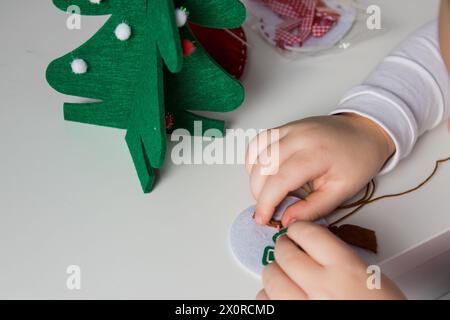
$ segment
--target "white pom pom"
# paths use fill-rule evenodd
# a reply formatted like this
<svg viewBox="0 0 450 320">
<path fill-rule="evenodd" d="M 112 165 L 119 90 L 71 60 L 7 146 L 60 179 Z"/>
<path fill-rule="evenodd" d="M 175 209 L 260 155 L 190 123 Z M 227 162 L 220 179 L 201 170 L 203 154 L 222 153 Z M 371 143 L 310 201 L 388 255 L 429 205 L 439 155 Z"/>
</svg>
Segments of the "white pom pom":
<svg viewBox="0 0 450 320">
<path fill-rule="evenodd" d="M 100 4 L 102 0 L 88 0 L 93 4 Z"/>
<path fill-rule="evenodd" d="M 131 35 L 131 28 L 128 24 L 124 23 L 122 23 L 118 25 L 115 30 L 115 34 L 118 40 L 125 41 L 129 39 Z"/>
<path fill-rule="evenodd" d="M 76 59 L 72 61 L 71 66 L 73 73 L 78 74 L 83 74 L 87 72 L 88 66 L 86 62 L 82 59 Z"/>
<path fill-rule="evenodd" d="M 177 8 L 175 12 L 176 19 L 176 23 L 178 27 L 183 27 L 187 22 L 188 18 L 188 14 L 185 8 Z"/>
</svg>

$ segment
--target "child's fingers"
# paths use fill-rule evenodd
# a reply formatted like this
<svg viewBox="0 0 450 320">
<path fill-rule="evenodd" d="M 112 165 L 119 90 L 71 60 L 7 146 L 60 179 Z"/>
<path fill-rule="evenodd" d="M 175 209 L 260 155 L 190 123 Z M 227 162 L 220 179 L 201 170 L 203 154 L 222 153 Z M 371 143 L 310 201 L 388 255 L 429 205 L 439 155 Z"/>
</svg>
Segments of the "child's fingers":
<svg viewBox="0 0 450 320">
<path fill-rule="evenodd" d="M 306 293 L 286 275 L 277 263 L 272 263 L 265 268 L 262 277 L 266 295 L 272 300 L 302 300 L 307 299 Z"/>
<path fill-rule="evenodd" d="M 304 199 L 296 203 L 288 208 L 285 213 L 282 220 L 283 225 L 287 226 L 296 220 L 301 220 L 314 221 L 328 214 L 338 207 L 346 198 L 346 194 L 342 188 L 333 188 L 325 185 L 322 189 L 316 190 L 314 191 Z"/>
<path fill-rule="evenodd" d="M 287 127 L 282 127 L 278 128 L 266 130 L 260 133 L 254 138 L 252 140 L 249 144 L 246 155 L 246 169 L 249 174 L 251 173 L 253 165 L 257 163 L 258 156 L 269 146 L 273 143 L 277 142 L 287 135 Z"/>
<path fill-rule="evenodd" d="M 325 228 L 310 222 L 297 222 L 289 227 L 287 235 L 293 241 L 297 244 L 313 259 L 318 263 L 323 266 L 337 265 L 343 263 L 347 265 L 353 261 L 357 262 L 358 260 L 351 248 Z"/>
<path fill-rule="evenodd" d="M 258 156 L 257 163 L 253 164 L 250 175 L 250 185 L 252 193 L 255 199 L 257 199 L 266 181 L 268 176 L 270 175 L 268 171 L 269 167 L 265 161 L 268 159 L 261 159 L 261 154 Z M 277 142 L 267 147 L 267 149 L 261 153 L 266 153 L 267 156 L 274 154 L 275 151 L 279 154 L 277 156 L 279 159 L 281 154 L 280 149 L 280 142 Z M 280 165 L 278 162 L 277 166 L 279 167 Z"/>
<path fill-rule="evenodd" d="M 299 146 L 297 141 L 288 137 L 285 137 L 267 147 L 267 149 L 260 153 L 260 155 L 257 160 L 257 163 L 252 166 L 250 177 L 250 185 L 253 196 L 257 199 L 266 181 L 269 176 L 277 174 L 280 168 L 294 153 L 298 152 Z M 265 153 L 265 157 L 261 155 Z"/>
<path fill-rule="evenodd" d="M 275 175 L 268 176 L 257 199 L 256 212 L 256 218 L 258 223 L 266 224 L 272 217 L 276 207 L 288 194 L 288 193 L 297 189 L 316 178 L 322 173 L 320 164 L 316 161 L 312 161 L 309 157 L 297 152 L 293 156 L 283 163 L 278 171 Z"/>
<path fill-rule="evenodd" d="M 275 259 L 276 263 L 287 276 L 304 291 L 306 295 L 310 292 L 314 292 L 317 287 L 321 285 L 319 279 L 323 277 L 323 267 L 315 261 L 306 253 L 295 244 L 290 238 L 283 236 L 278 239 L 275 248 Z"/>
<path fill-rule="evenodd" d="M 270 299 L 266 293 L 265 290 L 260 290 L 256 296 L 256 300 L 260 300 L 262 301 L 266 300 L 270 300 Z"/>
</svg>

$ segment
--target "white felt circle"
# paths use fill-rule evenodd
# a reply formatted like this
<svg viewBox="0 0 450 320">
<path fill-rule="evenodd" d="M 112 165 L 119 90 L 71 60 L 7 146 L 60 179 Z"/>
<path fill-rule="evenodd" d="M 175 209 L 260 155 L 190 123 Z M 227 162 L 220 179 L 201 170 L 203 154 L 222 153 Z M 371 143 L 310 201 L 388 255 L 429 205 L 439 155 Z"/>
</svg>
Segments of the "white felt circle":
<svg viewBox="0 0 450 320">
<path fill-rule="evenodd" d="M 102 0 L 88 0 L 93 4 L 100 4 Z"/>
<path fill-rule="evenodd" d="M 321 37 L 317 38 L 310 36 L 303 45 L 287 46 L 285 49 L 296 52 L 313 52 L 331 48 L 342 39 L 346 36 L 353 26 L 356 20 L 356 11 L 353 7 L 345 5 L 336 0 L 325 0 L 326 5 L 331 8 L 340 13 L 341 16 L 338 22 L 328 33 Z M 250 10 L 259 20 L 259 30 L 263 37 L 270 43 L 275 46 L 276 44 L 276 31 L 277 27 L 283 20 L 280 16 L 273 11 L 258 0 L 246 0 Z"/>
<path fill-rule="evenodd" d="M 71 68 L 74 74 L 83 74 L 87 72 L 88 68 L 88 66 L 86 62 L 82 59 L 74 59 L 71 63 Z"/>
<path fill-rule="evenodd" d="M 259 225 L 254 221 L 253 217 L 255 210 L 255 206 L 250 207 L 239 215 L 234 222 L 231 228 L 230 241 L 231 249 L 234 255 L 243 267 L 258 276 L 262 274 L 264 267 L 262 263 L 264 250 L 268 246 L 275 246 L 272 237 L 279 231 L 275 228 Z M 279 221 L 288 207 L 301 200 L 298 198 L 290 196 L 285 199 L 279 206 L 273 217 L 274 219 Z M 321 222 L 326 224 L 326 221 Z"/>
<path fill-rule="evenodd" d="M 232 253 L 240 264 L 247 270 L 257 276 L 261 276 L 265 266 L 262 263 L 265 248 L 269 246 L 275 246 L 272 238 L 279 231 L 272 227 L 257 225 L 253 218 L 255 210 L 255 206 L 251 206 L 239 215 L 232 224 L 230 235 L 230 245 Z M 280 204 L 273 218 L 279 221 L 288 207 L 302 200 L 296 197 L 289 196 Z M 376 264 L 376 257 L 372 253 L 357 247 L 352 247 L 358 255 L 368 263 L 371 264 Z M 322 219 L 315 222 L 318 224 L 328 226 L 326 219 Z"/>
<path fill-rule="evenodd" d="M 131 27 L 127 24 L 123 22 L 118 25 L 115 30 L 115 35 L 119 40 L 124 41 L 128 40 L 131 36 Z"/>
<path fill-rule="evenodd" d="M 175 10 L 176 22 L 176 23 L 178 27 L 182 27 L 186 24 L 188 19 L 188 15 L 186 11 L 179 8 Z"/>
</svg>

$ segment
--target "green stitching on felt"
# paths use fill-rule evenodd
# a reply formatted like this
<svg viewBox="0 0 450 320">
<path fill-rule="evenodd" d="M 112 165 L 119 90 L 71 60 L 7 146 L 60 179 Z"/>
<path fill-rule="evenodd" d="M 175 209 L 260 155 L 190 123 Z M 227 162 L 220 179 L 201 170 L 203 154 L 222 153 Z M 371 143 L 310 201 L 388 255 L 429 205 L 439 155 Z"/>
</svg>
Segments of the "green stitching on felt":
<svg viewBox="0 0 450 320">
<path fill-rule="evenodd" d="M 53 0 L 54 4 L 65 12 L 70 5 L 76 5 L 80 7 L 82 15 L 111 15 L 102 28 L 87 42 L 75 50 L 52 62 L 48 67 L 46 76 L 49 83 L 54 89 L 64 94 L 97 100 L 91 103 L 64 103 L 64 115 L 66 120 L 95 125 L 127 129 L 126 140 L 144 192 L 150 192 L 155 179 L 154 168 L 161 168 L 164 162 L 166 145 L 165 128 L 165 109 L 174 116 L 174 124 L 169 131 L 182 127 L 192 133 L 194 121 L 203 121 L 203 132 L 213 127 L 224 133 L 224 125 L 222 121 L 193 114 L 186 110 L 222 112 L 232 111 L 240 105 L 244 98 L 244 91 L 241 85 L 217 65 L 197 42 L 197 49 L 193 55 L 183 59 L 180 41 L 180 32 L 176 25 L 174 11 L 175 6 L 172 0 L 149 1 L 145 0 L 104 0 L 99 4 L 93 4 L 86 0 Z M 187 7 L 193 22 L 211 27 L 223 28 L 240 26 L 245 18 L 245 9 L 238 0 L 191 0 L 175 2 Z M 131 38 L 126 41 L 119 41 L 114 34 L 115 27 L 122 22 L 128 23 L 132 30 Z M 88 65 L 88 72 L 77 76 L 71 72 L 70 63 L 76 58 L 84 59 Z M 186 26 L 181 29 L 183 37 L 195 40 Z"/>
<path fill-rule="evenodd" d="M 266 266 L 274 262 L 275 260 L 275 248 L 272 246 L 267 246 L 264 251 L 262 260 L 262 264 L 265 266 Z"/>
<path fill-rule="evenodd" d="M 286 228 L 282 228 L 280 231 L 275 234 L 272 238 L 273 242 L 276 243 L 278 239 L 282 236 L 286 234 L 288 229 Z"/>
<path fill-rule="evenodd" d="M 275 261 L 275 247 L 273 246 L 267 246 L 264 250 L 262 260 L 262 264 L 265 266 Z M 279 238 L 287 233 L 288 229 L 286 228 L 281 228 L 277 233 L 273 235 L 272 239 L 275 244 Z"/>
</svg>

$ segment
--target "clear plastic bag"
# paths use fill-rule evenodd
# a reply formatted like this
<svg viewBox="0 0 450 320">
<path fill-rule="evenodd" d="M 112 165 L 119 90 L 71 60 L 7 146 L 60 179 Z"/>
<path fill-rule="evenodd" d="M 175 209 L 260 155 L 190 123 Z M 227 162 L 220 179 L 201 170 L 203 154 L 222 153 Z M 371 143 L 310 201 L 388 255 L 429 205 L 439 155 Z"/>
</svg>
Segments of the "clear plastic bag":
<svg viewBox="0 0 450 320">
<path fill-rule="evenodd" d="M 256 32 L 272 47 L 285 57 L 294 59 L 307 55 L 317 55 L 324 54 L 336 51 L 346 50 L 361 42 L 383 34 L 387 31 L 386 27 L 381 19 L 380 8 L 375 5 L 370 4 L 364 0 L 315 0 L 326 10 L 330 9 L 331 12 L 338 13 L 336 21 L 327 32 L 320 36 L 313 36 L 312 32 L 303 42 L 292 45 L 280 44 L 277 38 L 278 35 L 277 30 L 282 26 L 295 20 L 281 15 L 268 6 L 265 0 L 243 0 L 248 10 L 249 15 L 246 24 L 252 30 Z M 288 1 L 279 0 L 283 3 L 290 3 Z"/>
</svg>

